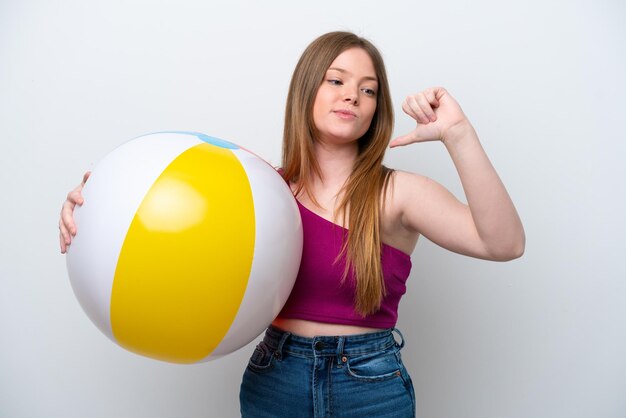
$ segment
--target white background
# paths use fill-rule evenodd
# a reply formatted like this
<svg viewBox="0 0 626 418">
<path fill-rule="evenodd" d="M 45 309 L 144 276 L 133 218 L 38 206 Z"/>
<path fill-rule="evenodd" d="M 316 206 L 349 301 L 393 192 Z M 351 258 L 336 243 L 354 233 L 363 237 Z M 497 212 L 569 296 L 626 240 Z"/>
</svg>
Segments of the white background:
<svg viewBox="0 0 626 418">
<path fill-rule="evenodd" d="M 372 39 L 386 59 L 397 115 L 396 134 L 404 134 L 414 126 L 398 106 L 406 95 L 432 85 L 444 85 L 463 106 L 518 207 L 527 232 L 526 255 L 511 263 L 493 263 L 466 258 L 421 241 L 412 257 L 414 265 L 398 325 L 408 341 L 403 356 L 415 384 L 419 418 L 623 418 L 626 414 L 626 269 L 624 265 L 626 152 L 624 119 L 626 84 L 626 7 L 623 1 L 381 1 L 302 2 L 177 0 L 161 1 L 0 0 L 0 216 L 0 418 L 60 417 L 237 417 L 239 382 L 252 346 L 216 362 L 190 366 L 171 365 L 136 356 L 111 343 L 85 316 L 72 292 L 57 241 L 57 217 L 66 193 L 79 182 L 84 171 L 120 143 L 144 133 L 165 130 L 194 130 L 236 142 L 279 165 L 284 100 L 290 76 L 298 57 L 309 42 L 327 30 L 348 29 Z M 387 165 L 429 175 L 463 198 L 457 175 L 442 144 L 428 143 L 389 151 Z"/>
</svg>

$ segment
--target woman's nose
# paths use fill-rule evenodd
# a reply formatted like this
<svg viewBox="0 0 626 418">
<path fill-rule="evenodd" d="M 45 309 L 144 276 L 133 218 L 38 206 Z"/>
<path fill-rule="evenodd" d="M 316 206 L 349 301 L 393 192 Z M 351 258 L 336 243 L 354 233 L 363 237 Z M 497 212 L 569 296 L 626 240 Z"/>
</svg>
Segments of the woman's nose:
<svg viewBox="0 0 626 418">
<path fill-rule="evenodd" d="M 353 105 L 357 105 L 358 103 L 358 96 L 355 92 L 349 91 L 347 91 L 344 96 L 344 101 L 348 103 L 352 103 Z"/>
</svg>

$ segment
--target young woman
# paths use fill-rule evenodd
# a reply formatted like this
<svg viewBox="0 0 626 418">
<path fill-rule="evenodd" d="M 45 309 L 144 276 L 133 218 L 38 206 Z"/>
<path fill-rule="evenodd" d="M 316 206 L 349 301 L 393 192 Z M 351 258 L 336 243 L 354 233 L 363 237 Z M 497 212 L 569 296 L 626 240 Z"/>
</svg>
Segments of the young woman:
<svg viewBox="0 0 626 418">
<path fill-rule="evenodd" d="M 415 130 L 390 142 L 393 126 L 393 112 L 383 60 L 375 47 L 368 41 L 348 32 L 331 32 L 318 38 L 306 48 L 293 74 L 287 100 L 281 172 L 298 201 L 304 228 L 304 248 L 300 271 L 290 298 L 255 350 L 244 373 L 240 396 L 243 417 L 319 417 L 334 416 L 411 417 L 415 415 L 415 400 L 412 383 L 401 361 L 402 336 L 395 328 L 399 304 L 411 266 L 410 256 L 420 235 L 451 251 L 481 259 L 504 261 L 522 256 L 525 243 L 524 230 L 511 199 L 481 146 L 474 129 L 454 98 L 444 88 L 435 87 L 407 97 L 401 108 L 417 122 Z M 416 174 L 391 170 L 381 164 L 386 148 L 426 141 L 441 141 L 447 149 L 460 176 L 468 204 L 460 203 L 451 193 L 431 179 Z M 63 204 L 60 223 L 61 252 L 65 251 L 76 231 L 71 215 L 76 204 L 82 204 L 81 191 L 88 174 Z M 397 331 L 399 344 L 392 332 Z"/>
</svg>

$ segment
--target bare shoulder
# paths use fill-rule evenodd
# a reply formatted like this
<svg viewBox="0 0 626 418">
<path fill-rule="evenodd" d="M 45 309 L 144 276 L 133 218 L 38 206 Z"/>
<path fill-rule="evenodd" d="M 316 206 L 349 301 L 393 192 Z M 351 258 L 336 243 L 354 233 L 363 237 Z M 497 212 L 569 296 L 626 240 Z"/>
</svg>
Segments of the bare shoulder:
<svg viewBox="0 0 626 418">
<path fill-rule="evenodd" d="M 454 208 L 461 209 L 460 202 L 444 187 L 436 181 L 426 176 L 414 173 L 399 170 L 394 173 L 391 185 L 393 192 L 388 199 L 389 205 L 393 208 L 391 212 L 397 219 L 404 229 L 408 231 L 423 234 L 433 226 L 435 221 Z"/>
<path fill-rule="evenodd" d="M 411 204 L 412 196 L 423 194 L 423 190 L 428 189 L 428 184 L 431 180 L 424 176 L 417 174 L 394 169 L 390 179 L 385 197 L 385 203 L 382 220 L 382 234 L 384 242 L 404 251 L 406 253 L 410 254 L 414 249 L 420 234 L 416 228 L 411 228 L 405 219 L 406 208 Z"/>
<path fill-rule="evenodd" d="M 426 176 L 400 170 L 395 170 L 391 179 L 389 187 L 391 192 L 386 200 L 397 216 L 401 216 L 408 204 L 415 205 L 425 200 L 417 197 L 425 197 L 433 193 L 434 189 L 442 187 L 437 182 Z"/>
<path fill-rule="evenodd" d="M 403 193 L 414 192 L 423 188 L 431 187 L 431 185 L 434 181 L 428 177 L 423 175 L 418 174 L 400 170 L 394 170 L 394 175 L 392 176 L 392 180 L 393 186 L 397 192 L 401 194 Z"/>
</svg>

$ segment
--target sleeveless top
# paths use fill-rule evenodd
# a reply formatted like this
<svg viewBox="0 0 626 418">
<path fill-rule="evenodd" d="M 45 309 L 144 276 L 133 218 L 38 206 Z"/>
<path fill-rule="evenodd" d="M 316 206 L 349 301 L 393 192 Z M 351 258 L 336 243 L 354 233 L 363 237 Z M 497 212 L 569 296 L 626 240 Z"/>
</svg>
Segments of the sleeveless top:
<svg viewBox="0 0 626 418">
<path fill-rule="evenodd" d="M 298 202 L 302 220 L 304 237 L 302 260 L 294 287 L 284 307 L 278 316 L 284 318 L 300 319 L 328 323 L 351 325 L 375 328 L 393 328 L 397 321 L 399 300 L 406 291 L 405 284 L 412 266 L 410 256 L 400 250 L 385 244 L 382 245 L 381 258 L 384 280 L 387 294 L 383 298 L 380 308 L 376 313 L 364 317 L 355 311 L 355 278 L 350 272 L 342 282 L 345 261 L 343 258 L 335 262 L 342 246 L 342 239 L 346 238 L 348 230 L 316 214 Z"/>
</svg>

